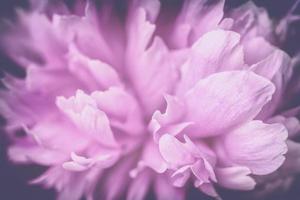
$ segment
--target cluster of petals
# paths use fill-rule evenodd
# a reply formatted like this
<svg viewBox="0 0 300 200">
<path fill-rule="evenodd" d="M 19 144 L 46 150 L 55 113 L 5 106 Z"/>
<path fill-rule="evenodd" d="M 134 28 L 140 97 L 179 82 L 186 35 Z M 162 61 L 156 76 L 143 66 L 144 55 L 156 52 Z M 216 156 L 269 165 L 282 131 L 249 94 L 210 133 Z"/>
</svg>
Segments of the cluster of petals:
<svg viewBox="0 0 300 200">
<path fill-rule="evenodd" d="M 113 1 L 104 1 L 100 4 L 76 2 L 72 9 L 59 5 L 44 5 L 35 3 L 31 11 L 18 11 L 19 20 L 17 24 L 11 24 L 8 33 L 2 36 L 1 42 L 11 58 L 21 65 L 26 72 L 25 79 L 18 79 L 8 74 L 2 79 L 6 89 L 0 91 L 0 111 L 7 120 L 6 131 L 11 143 L 8 149 L 9 158 L 18 164 L 33 163 L 48 167 L 47 171 L 31 182 L 57 189 L 59 200 L 80 199 L 83 195 L 88 199 L 117 199 L 126 195 L 128 200 L 142 200 L 152 188 L 158 200 L 185 199 L 185 190 L 192 185 L 208 195 L 219 198 L 215 186 L 236 190 L 253 190 L 256 184 L 256 177 L 273 173 L 284 163 L 288 148 L 287 137 L 299 132 L 299 122 L 294 116 L 297 110 L 281 111 L 288 84 L 292 76 L 293 66 L 292 58 L 277 47 L 274 25 L 265 11 L 250 2 L 224 14 L 224 0 L 213 2 L 202 0 L 185 0 L 178 10 L 157 0 L 131 0 L 119 6 Z M 14 133 L 21 129 L 27 133 L 20 138 Z"/>
</svg>

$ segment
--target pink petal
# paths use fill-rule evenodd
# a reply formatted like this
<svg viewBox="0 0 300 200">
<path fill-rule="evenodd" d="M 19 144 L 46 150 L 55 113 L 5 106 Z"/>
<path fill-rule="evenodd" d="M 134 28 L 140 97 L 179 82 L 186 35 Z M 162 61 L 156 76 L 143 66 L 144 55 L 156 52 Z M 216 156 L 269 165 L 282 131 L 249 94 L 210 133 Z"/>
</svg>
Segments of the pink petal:
<svg viewBox="0 0 300 200">
<path fill-rule="evenodd" d="M 134 59 L 134 62 L 128 64 L 128 68 L 130 79 L 137 94 L 144 108 L 146 113 L 151 116 L 154 110 L 161 108 L 164 101 L 164 95 L 171 92 L 178 75 L 175 69 L 174 61 L 170 59 L 170 55 L 169 50 L 163 41 L 160 37 L 155 37 L 153 41 L 150 45 L 148 49 L 143 50 L 141 55 L 135 56 L 131 59 Z"/>
<path fill-rule="evenodd" d="M 119 77 L 117 73 L 114 68 L 106 63 L 102 62 L 99 60 L 91 59 L 82 54 L 78 48 L 74 44 L 70 44 L 69 49 L 68 56 L 67 54 L 69 64 L 68 68 L 70 72 L 73 76 L 73 78 L 76 77 L 87 85 L 91 91 L 97 90 L 98 88 L 107 89 L 112 86 L 120 86 L 121 84 Z"/>
<path fill-rule="evenodd" d="M 167 133 L 172 135 L 176 135 L 178 134 L 192 123 L 193 122 L 182 122 L 182 120 L 184 120 L 185 111 L 186 112 L 184 103 L 177 98 L 173 96 L 166 95 L 165 98 L 167 103 L 167 107 L 165 113 L 162 113 L 159 111 L 154 112 L 152 119 L 149 125 L 149 128 L 153 133 L 154 140 L 157 142 L 162 135 Z"/>
<path fill-rule="evenodd" d="M 148 45 L 151 38 L 155 29 L 155 26 L 147 17 L 148 10 L 142 7 L 137 7 L 134 12 L 132 12 L 128 19 L 128 25 L 126 26 L 127 30 L 126 29 L 127 35 L 127 41 L 128 41 L 126 50 L 129 64 L 130 64 L 134 63 L 132 59 L 136 58 L 137 54 L 141 53 L 145 50 L 147 45 Z"/>
<path fill-rule="evenodd" d="M 164 173 L 167 169 L 167 164 L 162 157 L 159 151 L 157 144 L 155 144 L 155 143 L 151 141 L 146 144 L 142 154 L 142 157 L 138 164 L 137 168 L 133 170 L 131 174 L 132 176 L 136 176 L 140 171 L 144 170 L 145 167 L 149 167 L 159 174 Z"/>
<path fill-rule="evenodd" d="M 107 171 L 106 172 L 106 176 L 104 184 L 100 189 L 100 192 L 101 196 L 105 196 L 104 200 L 105 199 L 113 200 L 115 199 L 119 199 L 123 197 L 122 195 L 125 195 L 126 190 L 128 186 L 132 180 L 129 175 L 129 173 L 135 162 L 135 157 L 127 157 L 127 158 L 120 162 L 115 166 Z"/>
<path fill-rule="evenodd" d="M 109 118 L 111 126 L 118 129 L 123 131 L 130 135 L 136 135 L 143 134 L 145 131 L 142 112 L 140 108 L 136 99 L 128 92 L 121 88 L 115 87 L 111 87 L 105 91 L 96 91 L 91 94 L 91 96 L 95 101 L 97 105 L 98 109 L 104 111 Z M 122 99 L 122 101 L 119 100 Z"/>
<path fill-rule="evenodd" d="M 299 135 L 300 131 L 300 121 L 295 117 L 286 117 L 279 115 L 269 119 L 267 122 L 268 123 L 279 123 L 283 124 L 286 128 L 288 132 L 289 138 L 290 139 L 296 138 Z"/>
<path fill-rule="evenodd" d="M 272 40 L 273 29 L 273 25 L 272 21 L 269 17 L 267 12 L 264 8 L 258 7 L 251 1 L 248 2 L 233 10 L 233 11 L 230 15 L 234 20 L 233 30 L 240 33 L 243 37 L 244 40 L 248 40 L 255 37 L 260 36 L 261 36 L 269 40 Z"/>
<path fill-rule="evenodd" d="M 283 155 L 287 152 L 287 146 L 285 142 L 288 133 L 286 129 L 283 125 L 279 124 L 265 124 L 260 121 L 251 121 L 236 129 L 230 133 L 225 136 L 224 143 L 226 151 L 228 154 L 228 160 L 233 162 L 239 165 L 245 166 L 249 168 L 253 174 L 262 175 L 268 174 L 276 170 L 281 166 L 285 159 Z"/>
<path fill-rule="evenodd" d="M 201 191 L 208 195 L 213 197 L 217 200 L 221 200 L 221 199 L 214 186 L 212 183 L 203 183 L 205 184 L 200 184 L 202 185 L 198 186 Z M 197 187 L 197 184 L 196 185 Z"/>
<path fill-rule="evenodd" d="M 244 45 L 245 57 L 245 62 L 249 65 L 253 65 L 262 61 L 269 57 L 274 51 L 275 49 L 275 47 L 270 44 L 265 38 L 261 37 L 256 37 L 245 41 L 243 47 Z M 258 47 L 262 51 L 257 52 Z"/>
<path fill-rule="evenodd" d="M 62 162 L 67 158 L 65 154 L 61 152 L 57 151 L 53 151 L 53 150 L 40 147 L 36 145 L 28 146 L 18 144 L 20 145 L 15 145 L 10 147 L 8 150 L 8 156 L 13 162 L 22 163 L 33 163 L 31 162 L 37 163 L 41 165 L 51 165 L 58 164 Z"/>
<path fill-rule="evenodd" d="M 225 1 L 222 0 L 218 2 L 211 5 L 206 5 L 207 2 L 203 1 L 194 0 L 190 0 L 184 2 L 182 9 L 178 17 L 173 31 L 173 35 L 171 35 L 172 39 L 172 45 L 178 48 L 179 47 L 183 48 L 188 46 L 194 43 L 196 39 L 197 39 L 205 33 L 216 28 L 221 20 L 223 16 L 223 9 Z"/>
<path fill-rule="evenodd" d="M 88 169 L 89 169 L 95 165 L 100 168 L 106 168 L 111 166 L 115 163 L 119 156 L 118 153 L 111 151 L 113 152 L 100 152 L 92 157 L 87 158 L 87 157 L 77 155 L 76 153 L 72 152 L 71 155 L 71 161 L 65 162 L 62 165 L 64 169 L 72 171 L 84 171 Z"/>
<path fill-rule="evenodd" d="M 280 50 L 274 50 L 274 52 L 268 56 L 268 57 L 261 61 L 253 65 L 252 65 L 250 69 L 254 71 L 256 73 L 270 80 L 274 77 L 277 72 L 282 68 L 282 66 L 289 64 L 290 57 L 284 52 Z"/>
<path fill-rule="evenodd" d="M 77 80 L 72 77 L 67 71 L 58 70 L 49 68 L 48 67 L 44 68 L 39 67 L 34 65 L 30 65 L 32 66 L 29 66 L 27 72 L 26 85 L 26 89 L 31 92 L 40 93 L 40 95 L 44 95 L 44 96 L 48 95 L 48 98 L 55 98 L 55 95 L 69 95 L 73 93 L 79 88 L 83 88 L 82 84 Z M 55 83 L 52 79 L 56 79 Z M 62 87 L 63 84 L 66 87 Z"/>
<path fill-rule="evenodd" d="M 172 175 L 173 182 L 173 186 L 178 187 L 183 187 L 187 182 L 191 175 L 190 168 L 192 166 L 187 165 L 185 166 L 184 166 L 175 171 Z"/>
<path fill-rule="evenodd" d="M 170 183 L 166 177 L 157 177 L 155 182 L 154 185 L 154 189 L 156 193 L 157 199 L 158 200 L 169 200 L 167 199 L 174 200 L 184 200 L 185 198 L 184 192 L 183 189 L 175 187 Z"/>
<path fill-rule="evenodd" d="M 97 108 L 96 103 L 91 97 L 85 94 L 81 91 L 78 91 L 75 97 L 73 97 L 66 99 L 63 97 L 59 97 L 57 100 L 57 106 L 75 123 L 73 124 L 77 126 L 89 135 L 95 138 L 104 145 L 112 146 L 116 146 L 117 144 L 112 131 L 110 125 L 109 121 L 105 113 Z"/>
<path fill-rule="evenodd" d="M 236 167 L 218 168 L 217 167 L 216 173 L 218 180 L 218 184 L 219 184 L 224 187 L 229 189 L 240 190 L 253 190 L 256 184 L 254 180 L 249 176 L 251 172 L 248 168 L 244 167 L 238 167 L 240 166 Z"/>
<path fill-rule="evenodd" d="M 145 197 L 148 191 L 153 177 L 149 172 L 150 171 L 144 171 L 144 172 L 140 174 L 135 178 L 133 180 L 129 187 L 129 189 L 127 195 L 127 200 L 134 200 L 145 199 Z"/>
<path fill-rule="evenodd" d="M 195 43 L 192 47 L 189 59 L 184 64 L 181 69 L 181 79 L 177 87 L 177 93 L 182 94 L 192 87 L 202 78 L 206 77 L 211 74 L 218 72 L 230 70 L 243 68 L 244 62 L 243 51 L 239 43 L 240 41 L 240 37 L 237 33 L 230 31 L 219 30 L 215 30 L 207 33 L 200 38 Z"/>
<path fill-rule="evenodd" d="M 196 123 L 187 128 L 188 135 L 192 136 L 200 137 L 216 135 L 224 133 L 227 130 L 244 122 L 246 122 L 254 118 L 260 111 L 265 104 L 270 100 L 275 88 L 273 84 L 266 79 L 248 71 L 232 71 L 230 72 L 223 72 L 214 74 L 205 79 L 199 81 L 196 86 L 187 92 L 184 98 L 186 102 L 188 112 L 187 119 L 189 121 L 193 121 Z"/>
<path fill-rule="evenodd" d="M 38 124 L 31 128 L 28 128 L 28 133 L 36 140 L 37 144 L 48 149 L 59 151 L 67 155 L 74 151 L 80 151 L 88 145 L 90 141 L 86 135 L 82 135 L 82 133 L 75 128 L 71 123 L 67 122 L 63 117 L 57 117 L 53 119 L 48 119 L 48 121 L 40 121 Z M 68 142 L 72 140 L 72 143 Z"/>
<path fill-rule="evenodd" d="M 186 148 L 183 143 L 182 143 L 173 136 L 168 134 L 166 134 L 162 136 L 159 141 L 159 149 L 162 156 L 167 162 L 171 165 L 177 166 L 190 164 L 194 162 L 194 159 L 191 154 Z"/>
</svg>

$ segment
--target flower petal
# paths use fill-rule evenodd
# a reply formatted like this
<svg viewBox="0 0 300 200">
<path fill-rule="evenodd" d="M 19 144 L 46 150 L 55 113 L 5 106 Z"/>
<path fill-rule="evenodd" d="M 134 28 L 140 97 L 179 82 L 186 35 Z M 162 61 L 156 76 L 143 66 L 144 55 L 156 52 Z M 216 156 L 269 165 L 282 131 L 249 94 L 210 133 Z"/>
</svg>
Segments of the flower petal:
<svg viewBox="0 0 300 200">
<path fill-rule="evenodd" d="M 254 180 L 250 177 L 251 171 L 246 167 L 242 167 L 236 166 L 238 167 L 217 168 L 216 170 L 216 174 L 218 179 L 218 184 L 219 184 L 224 187 L 229 189 L 240 190 L 253 190 L 256 184 Z"/>
<path fill-rule="evenodd" d="M 102 89 L 107 89 L 112 86 L 120 86 L 121 84 L 118 74 L 112 66 L 99 60 L 89 58 L 81 53 L 79 49 L 75 45 L 71 43 L 69 46 L 68 59 L 68 64 L 69 64 L 68 68 L 71 74 L 79 80 L 85 83 L 86 87 L 87 85 L 91 91 Z"/>
<path fill-rule="evenodd" d="M 250 120 L 254 118 L 259 113 L 262 108 L 270 99 L 275 89 L 273 84 L 266 79 L 248 71 L 232 71 L 228 72 L 223 72 L 214 74 L 205 79 L 199 81 L 196 86 L 187 92 L 185 96 L 185 100 L 188 112 L 186 120 L 195 122 L 195 124 L 188 127 L 186 131 L 190 136 L 192 135 L 198 137 L 211 136 L 221 134 L 227 130 Z"/>
<path fill-rule="evenodd" d="M 42 165 L 51 165 L 58 164 L 65 160 L 66 159 L 66 155 L 61 152 L 52 150 L 53 149 L 48 149 L 35 145 L 29 146 L 31 145 L 25 145 L 17 144 L 19 145 L 14 145 L 8 148 L 8 156 L 13 162 L 20 163 L 31 163 L 33 162 Z"/>
<path fill-rule="evenodd" d="M 152 178 L 151 173 L 150 175 L 149 171 L 145 171 L 141 173 L 135 178 L 134 178 L 130 186 L 129 187 L 126 200 L 137 200 L 144 199 L 149 189 Z"/>
<path fill-rule="evenodd" d="M 272 39 L 271 35 L 272 37 L 273 24 L 271 20 L 268 15 L 267 11 L 263 8 L 258 7 L 251 1 L 248 2 L 235 9 L 230 14 L 230 18 L 231 16 L 234 20 L 234 24 L 232 28 L 234 31 L 238 32 L 242 35 L 244 40 L 248 40 L 255 37 L 260 36 L 261 36 L 270 40 Z"/>
<path fill-rule="evenodd" d="M 185 111 L 185 107 L 184 103 L 177 98 L 173 96 L 166 95 L 165 97 L 167 104 L 166 110 L 164 114 L 159 111 L 154 112 L 152 119 L 150 122 L 149 127 L 150 131 L 153 132 L 153 136 L 156 143 L 162 135 L 167 133 L 172 135 L 176 135 L 178 134 L 188 126 L 193 123 L 189 122 L 182 122 L 182 120 L 184 120 Z"/>
<path fill-rule="evenodd" d="M 194 162 L 194 159 L 191 154 L 186 148 L 183 143 L 182 143 L 173 136 L 168 134 L 166 134 L 162 136 L 159 141 L 159 149 L 162 156 L 169 164 L 176 166 L 178 166 L 190 164 Z"/>
<path fill-rule="evenodd" d="M 143 134 L 145 131 L 142 112 L 140 108 L 136 99 L 128 92 L 121 88 L 117 87 L 111 87 L 105 91 L 96 91 L 91 94 L 91 96 L 95 101 L 97 105 L 98 109 L 104 111 L 109 118 L 111 126 L 118 129 L 123 131 L 130 135 L 134 135 Z M 122 99 L 122 101 L 119 100 Z"/>
<path fill-rule="evenodd" d="M 155 37 L 150 45 L 148 49 L 143 50 L 141 55 L 135 56 L 131 55 L 132 59 L 132 63 L 128 63 L 128 73 L 133 87 L 136 93 L 138 98 L 141 102 L 147 115 L 152 115 L 153 111 L 162 107 L 164 100 L 164 95 L 171 92 L 174 86 L 174 83 L 177 79 L 178 75 L 175 69 L 175 65 L 173 60 L 171 59 L 171 55 L 168 48 L 164 42 L 160 37 Z"/>
<path fill-rule="evenodd" d="M 157 177 L 154 185 L 154 189 L 156 193 L 157 199 L 158 200 L 169 200 L 167 199 L 174 200 L 183 200 L 185 199 L 184 190 L 180 188 L 175 187 L 170 183 L 166 177 Z"/>
<path fill-rule="evenodd" d="M 274 171 L 280 167 L 283 163 L 285 159 L 284 155 L 287 151 L 287 146 L 285 142 L 287 138 L 287 130 L 283 125 L 279 124 L 265 124 L 260 121 L 252 121 L 247 123 L 224 136 L 224 146 L 229 160 L 236 164 L 248 167 L 253 174 L 262 175 L 268 174 Z"/>
<path fill-rule="evenodd" d="M 57 100 L 57 106 L 73 121 L 74 125 L 79 127 L 83 131 L 87 134 L 98 140 L 98 141 L 104 145 L 113 146 L 117 146 L 117 143 L 114 137 L 112 130 L 111 131 L 109 120 L 104 112 L 98 109 L 95 101 L 89 96 L 85 94 L 80 90 L 76 92 L 76 96 L 66 99 L 63 97 L 59 97 Z"/>
<path fill-rule="evenodd" d="M 177 18 L 176 21 L 173 32 L 171 36 L 171 42 L 173 46 L 183 48 L 188 46 L 194 43 L 197 38 L 201 37 L 205 33 L 216 28 L 217 28 L 218 24 L 221 20 L 223 16 L 223 9 L 225 1 L 221 0 L 210 5 L 207 1 L 197 0 L 189 0 L 184 2 L 182 9 Z"/>
<path fill-rule="evenodd" d="M 289 64 L 289 60 L 290 60 L 289 56 L 284 52 L 276 49 L 268 57 L 261 61 L 251 66 L 250 69 L 254 71 L 256 73 L 270 80 L 272 80 L 272 79 L 275 75 L 282 67 L 283 66 Z"/>
<path fill-rule="evenodd" d="M 177 93 L 182 94 L 192 87 L 201 79 L 213 73 L 237 69 L 242 69 L 244 65 L 244 57 L 243 50 L 239 43 L 240 41 L 240 37 L 237 33 L 230 31 L 219 30 L 215 30 L 207 33 L 200 38 L 191 48 L 190 57 L 183 65 L 180 70 L 181 70 L 181 79 L 177 87 Z"/>
<path fill-rule="evenodd" d="M 142 158 L 138 163 L 138 167 L 131 171 L 130 175 L 133 177 L 134 177 L 144 169 L 146 168 L 144 167 L 148 167 L 152 169 L 156 172 L 160 174 L 165 172 L 167 169 L 167 164 L 162 157 L 159 151 L 157 144 L 156 144 L 152 141 L 151 141 L 146 144 L 142 154 Z"/>
</svg>

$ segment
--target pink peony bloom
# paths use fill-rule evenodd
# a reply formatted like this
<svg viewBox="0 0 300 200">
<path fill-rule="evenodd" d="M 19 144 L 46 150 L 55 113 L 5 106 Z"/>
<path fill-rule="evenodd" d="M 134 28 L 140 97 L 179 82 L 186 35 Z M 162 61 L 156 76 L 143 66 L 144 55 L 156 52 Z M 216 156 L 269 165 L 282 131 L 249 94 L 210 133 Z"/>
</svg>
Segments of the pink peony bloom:
<svg viewBox="0 0 300 200">
<path fill-rule="evenodd" d="M 299 122 L 294 116 L 296 112 L 279 113 L 281 106 L 285 103 L 283 98 L 292 75 L 293 66 L 292 59 L 284 52 L 276 47 L 275 27 L 265 11 L 250 3 L 224 14 L 224 0 L 211 4 L 203 0 L 186 0 L 178 12 L 163 6 L 159 0 L 131 0 L 126 2 L 124 10 L 109 1 L 97 6 L 91 3 L 83 4 L 79 0 L 72 9 L 60 6 L 34 4 L 35 8 L 30 12 L 19 11 L 19 23 L 10 26 L 9 34 L 2 35 L 1 41 L 9 56 L 25 68 L 26 78 L 21 80 L 7 74 L 3 81 L 8 90 L 0 90 L 0 108 L 7 121 L 6 129 L 11 142 L 8 152 L 10 159 L 17 163 L 33 163 L 49 167 L 47 171 L 32 182 L 57 189 L 59 200 L 77 200 L 83 196 L 89 199 L 119 199 L 125 196 L 129 200 L 143 199 L 152 187 L 158 200 L 184 199 L 189 182 L 206 194 L 219 198 L 215 186 L 236 190 L 253 190 L 260 176 L 274 173 L 284 162 L 288 147 L 286 141 L 300 126 Z M 21 129 L 26 131 L 25 137 L 17 137 L 14 132 Z"/>
</svg>

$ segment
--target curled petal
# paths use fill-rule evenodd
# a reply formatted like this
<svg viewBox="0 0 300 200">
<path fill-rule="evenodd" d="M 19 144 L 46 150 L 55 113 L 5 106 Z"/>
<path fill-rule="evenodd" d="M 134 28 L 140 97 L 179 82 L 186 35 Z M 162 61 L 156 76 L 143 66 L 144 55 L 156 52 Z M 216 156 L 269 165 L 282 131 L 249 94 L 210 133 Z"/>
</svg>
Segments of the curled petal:
<svg viewBox="0 0 300 200">
<path fill-rule="evenodd" d="M 193 157 L 186 147 L 185 147 L 183 143 L 182 143 L 173 136 L 168 134 L 166 134 L 162 136 L 159 141 L 159 149 L 162 156 L 169 164 L 177 166 L 190 164 L 194 162 L 194 158 Z"/>
<path fill-rule="evenodd" d="M 167 133 L 172 135 L 176 135 L 178 134 L 187 127 L 193 123 L 191 122 L 182 122 L 183 119 L 184 121 L 185 111 L 185 107 L 184 103 L 177 98 L 176 97 L 167 95 L 165 98 L 167 103 L 167 107 L 165 113 L 162 113 L 159 111 L 154 112 L 152 119 L 149 125 L 149 128 L 153 133 L 154 140 L 157 142 L 162 135 Z"/>
</svg>

